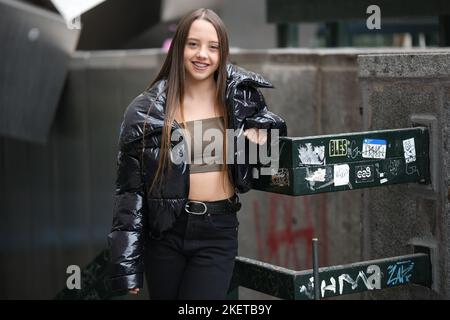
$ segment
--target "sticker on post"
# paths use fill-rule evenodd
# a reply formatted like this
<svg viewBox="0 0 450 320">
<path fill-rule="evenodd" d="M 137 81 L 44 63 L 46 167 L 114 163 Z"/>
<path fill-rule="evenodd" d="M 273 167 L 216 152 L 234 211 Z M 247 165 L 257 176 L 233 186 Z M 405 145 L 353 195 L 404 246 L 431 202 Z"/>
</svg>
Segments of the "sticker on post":
<svg viewBox="0 0 450 320">
<path fill-rule="evenodd" d="M 309 174 L 308 175 L 305 179 L 312 182 L 325 182 L 326 174 L 326 169 L 322 168 L 320 168 L 315 171 Z"/>
<path fill-rule="evenodd" d="M 410 163 L 416 161 L 416 156 L 415 143 L 414 138 L 409 138 L 411 139 L 403 140 L 403 145 L 405 161 L 406 163 Z"/>
<path fill-rule="evenodd" d="M 362 157 L 364 158 L 381 159 L 385 159 L 386 157 L 386 144 L 387 146 L 386 140 L 378 139 L 364 139 L 363 142 Z"/>
<path fill-rule="evenodd" d="M 299 159 L 302 164 L 308 164 L 325 165 L 325 146 L 314 146 L 310 143 L 305 143 L 304 145 L 300 145 L 298 148 L 298 153 Z"/>
<path fill-rule="evenodd" d="M 340 165 L 334 165 L 334 186 L 338 186 L 347 185 L 349 184 L 349 165 L 347 164 L 344 164 Z"/>
<path fill-rule="evenodd" d="M 330 157 L 334 157 L 347 156 L 348 143 L 348 139 L 335 139 L 329 141 L 329 155 Z"/>
<path fill-rule="evenodd" d="M 271 176 L 271 178 L 270 185 L 273 186 L 282 187 L 289 186 L 289 173 L 288 169 L 284 168 L 280 168 L 275 174 Z"/>
<path fill-rule="evenodd" d="M 373 182 L 374 180 L 374 166 L 372 165 L 365 165 L 363 166 L 355 166 L 355 177 L 356 175 L 355 182 L 358 183 L 364 183 Z"/>
</svg>

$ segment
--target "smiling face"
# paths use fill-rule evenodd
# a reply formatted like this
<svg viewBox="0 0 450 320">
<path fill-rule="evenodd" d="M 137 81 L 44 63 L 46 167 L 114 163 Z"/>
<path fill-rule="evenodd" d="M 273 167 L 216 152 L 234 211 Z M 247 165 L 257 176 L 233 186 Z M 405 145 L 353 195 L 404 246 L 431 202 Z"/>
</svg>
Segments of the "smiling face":
<svg viewBox="0 0 450 320">
<path fill-rule="evenodd" d="M 184 65 L 187 79 L 192 80 L 200 81 L 212 78 L 219 65 L 220 55 L 219 41 L 217 33 L 214 27 L 209 21 L 198 19 L 191 24 L 184 49 Z"/>
</svg>

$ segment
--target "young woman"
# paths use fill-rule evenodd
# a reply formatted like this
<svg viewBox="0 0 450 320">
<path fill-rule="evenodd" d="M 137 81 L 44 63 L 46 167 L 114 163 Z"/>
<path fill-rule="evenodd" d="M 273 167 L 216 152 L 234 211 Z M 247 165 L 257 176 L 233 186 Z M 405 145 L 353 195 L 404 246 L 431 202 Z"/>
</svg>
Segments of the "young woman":
<svg viewBox="0 0 450 320">
<path fill-rule="evenodd" d="M 237 163 L 237 156 L 248 151 L 248 146 L 240 147 L 228 140 L 225 131 L 231 129 L 238 134 L 236 139 L 244 137 L 253 143 L 265 144 L 267 137 L 266 130 L 279 130 L 279 135 L 286 135 L 285 121 L 268 110 L 259 87 L 271 87 L 270 83 L 259 75 L 227 63 L 229 51 L 226 29 L 220 18 L 211 10 L 199 9 L 181 18 L 165 61 L 158 75 L 147 90 L 134 99 L 126 110 L 120 132 L 116 190 L 112 231 L 108 237 L 111 251 L 112 289 L 126 289 L 135 294 L 142 288 L 144 272 L 151 299 L 225 299 L 230 282 L 238 247 L 238 220 L 236 214 L 241 207 L 236 193 L 245 193 L 251 188 L 253 167 L 247 163 Z M 199 128 L 204 131 L 210 129 L 224 133 L 221 148 L 217 148 L 205 160 L 205 142 Z M 189 134 L 173 135 L 180 129 Z M 226 155 L 231 149 L 232 160 L 228 161 Z"/>
</svg>

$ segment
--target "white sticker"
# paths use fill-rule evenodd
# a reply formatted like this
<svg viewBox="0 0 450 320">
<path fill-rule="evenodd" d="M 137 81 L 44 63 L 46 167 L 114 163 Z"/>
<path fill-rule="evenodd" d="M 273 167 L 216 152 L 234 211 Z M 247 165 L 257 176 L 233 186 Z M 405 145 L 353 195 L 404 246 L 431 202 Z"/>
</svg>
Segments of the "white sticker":
<svg viewBox="0 0 450 320">
<path fill-rule="evenodd" d="M 355 182 L 358 183 L 364 183 L 373 182 L 375 173 L 374 166 L 370 164 L 366 165 L 360 166 L 355 166 Z"/>
<path fill-rule="evenodd" d="M 388 180 L 389 179 L 384 178 L 380 180 L 380 184 L 386 183 Z"/>
<path fill-rule="evenodd" d="M 409 138 L 411 139 L 403 140 L 403 144 L 404 152 L 405 162 L 408 163 L 416 161 L 416 157 L 415 144 L 414 138 Z"/>
<path fill-rule="evenodd" d="M 325 165 L 325 146 L 314 146 L 310 143 L 306 143 L 302 146 L 299 146 L 298 149 L 300 162 L 303 164 L 312 164 Z"/>
<path fill-rule="evenodd" d="M 345 164 L 341 164 L 343 165 L 334 165 L 334 185 L 337 186 L 347 185 L 349 182 L 349 165 Z"/>
<path fill-rule="evenodd" d="M 363 142 L 362 157 L 364 158 L 385 159 L 386 157 L 386 140 L 376 139 L 364 139 Z"/>
<path fill-rule="evenodd" d="M 305 179 L 309 181 L 321 182 L 325 182 L 326 170 L 327 169 L 323 169 L 319 168 L 319 169 L 315 171 L 307 177 Z"/>
</svg>

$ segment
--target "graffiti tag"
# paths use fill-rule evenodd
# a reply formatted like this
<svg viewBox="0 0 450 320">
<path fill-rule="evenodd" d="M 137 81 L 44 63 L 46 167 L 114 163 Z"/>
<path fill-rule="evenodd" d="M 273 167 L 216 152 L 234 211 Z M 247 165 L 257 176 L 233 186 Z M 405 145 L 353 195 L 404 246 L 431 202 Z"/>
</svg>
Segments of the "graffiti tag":
<svg viewBox="0 0 450 320">
<path fill-rule="evenodd" d="M 396 285 L 400 284 L 409 283 L 412 276 L 412 271 L 414 267 L 414 263 L 410 260 L 406 261 L 398 262 L 392 265 L 388 266 L 387 270 L 388 272 L 388 277 L 387 284 L 388 286 L 392 285 Z"/>
<path fill-rule="evenodd" d="M 345 288 L 349 288 L 354 291 L 362 284 L 368 290 L 381 289 L 381 271 L 379 265 L 369 265 L 365 272 L 361 269 L 354 280 L 349 274 L 345 273 L 342 274 L 337 277 L 337 282 L 335 277 L 329 277 L 328 285 L 326 280 L 321 280 L 321 288 L 320 293 L 322 298 L 325 297 L 325 293 L 329 291 L 335 294 L 338 292 L 341 296 L 343 293 Z M 311 300 L 314 296 L 314 277 L 310 277 L 308 284 L 300 286 L 300 294 L 304 294 Z"/>
</svg>

